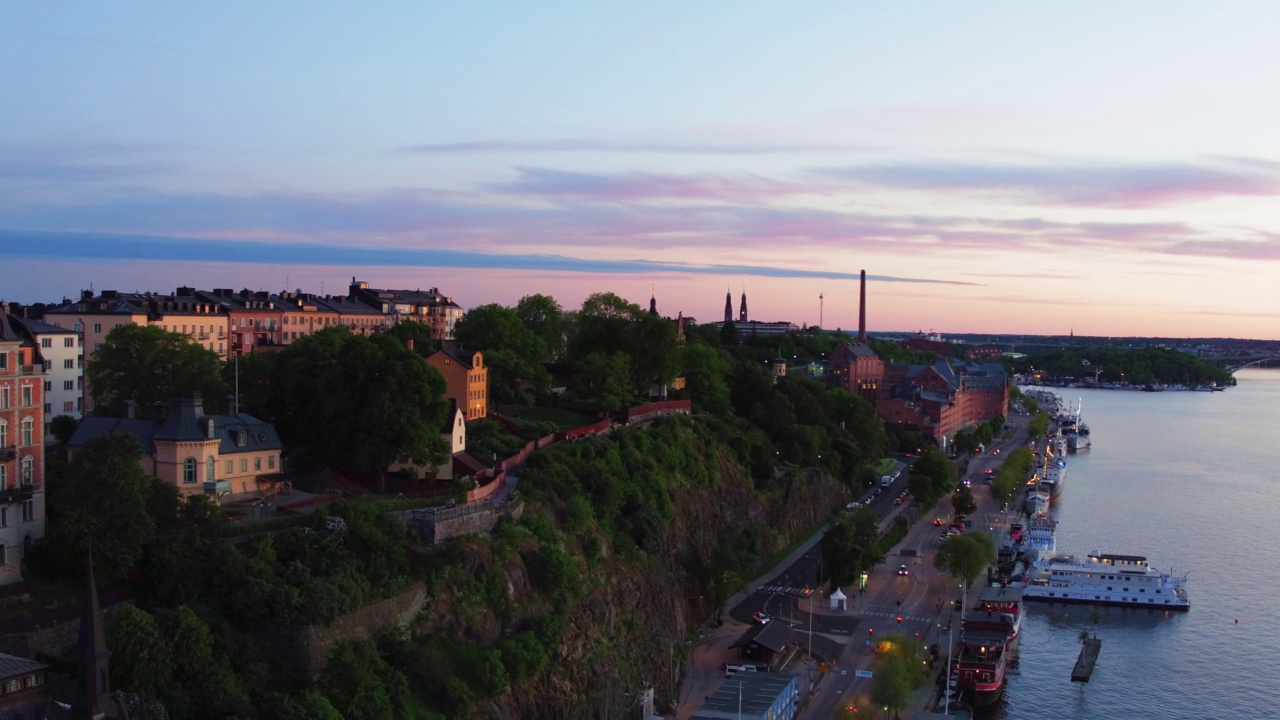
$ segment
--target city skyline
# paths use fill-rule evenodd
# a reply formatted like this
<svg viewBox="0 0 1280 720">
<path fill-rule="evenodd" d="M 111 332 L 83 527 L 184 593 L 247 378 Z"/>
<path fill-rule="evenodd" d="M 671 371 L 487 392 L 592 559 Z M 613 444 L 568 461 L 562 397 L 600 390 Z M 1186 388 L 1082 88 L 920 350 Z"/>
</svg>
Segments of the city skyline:
<svg viewBox="0 0 1280 720">
<path fill-rule="evenodd" d="M 0 8 L 0 84 L 10 105 L 0 148 L 0 299 L 52 301 L 88 288 L 169 292 L 179 285 L 342 293 L 353 274 L 379 287 L 438 287 L 464 307 L 548 293 L 572 310 L 591 292 L 613 291 L 644 307 L 653 292 L 663 315 L 719 320 L 725 288 L 749 294 L 752 319 L 818 324 L 820 308 L 828 328 L 856 328 L 858 271 L 868 271 L 868 329 L 1057 335 L 1280 338 L 1280 313 L 1270 305 L 1280 257 L 1280 143 L 1271 126 L 1280 102 L 1258 83 L 1277 63 L 1269 41 L 1280 7 L 1078 3 L 1066 8 L 925 3 L 888 7 L 817 3 L 801 7 L 735 6 L 732 13 L 669 3 L 622 9 L 496 4 L 482 7 L 233 5 L 193 8 L 146 2 L 110 7 L 71 2 L 57 16 L 38 6 Z"/>
</svg>

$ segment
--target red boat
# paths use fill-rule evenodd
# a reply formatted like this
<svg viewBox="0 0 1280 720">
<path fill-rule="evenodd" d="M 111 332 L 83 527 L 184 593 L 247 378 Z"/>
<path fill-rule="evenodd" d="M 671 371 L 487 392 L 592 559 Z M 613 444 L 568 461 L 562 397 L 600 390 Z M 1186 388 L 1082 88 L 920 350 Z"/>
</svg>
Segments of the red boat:
<svg viewBox="0 0 1280 720">
<path fill-rule="evenodd" d="M 959 655 L 956 663 L 957 673 L 957 688 L 961 693 L 972 696 L 974 706 L 982 706 L 994 703 L 1002 692 L 1008 661 L 1007 631 L 1003 628 L 989 630 L 966 629 L 961 637 Z"/>
<path fill-rule="evenodd" d="M 1022 617 L 1023 599 L 1023 589 L 1010 587 L 987 587 L 980 592 L 977 608 L 978 612 L 994 612 L 1005 616 L 1010 620 L 1009 641 L 1011 645 L 1019 638 Z"/>
</svg>

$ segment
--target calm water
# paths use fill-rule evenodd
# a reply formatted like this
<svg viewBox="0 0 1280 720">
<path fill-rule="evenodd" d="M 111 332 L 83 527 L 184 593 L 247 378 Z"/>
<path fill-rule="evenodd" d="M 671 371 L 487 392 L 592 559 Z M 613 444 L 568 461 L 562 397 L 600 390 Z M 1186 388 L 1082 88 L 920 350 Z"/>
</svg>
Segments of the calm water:
<svg viewBox="0 0 1280 720">
<path fill-rule="evenodd" d="M 1069 458 L 1067 481 L 1056 511 L 1058 519 L 1057 550 L 1079 556 L 1094 551 L 1146 555 L 1154 566 L 1189 575 L 1190 611 L 1167 614 L 1148 610 L 1104 608 L 1097 627 L 1104 646 L 1090 683 L 1070 683 L 1069 675 L 1078 652 L 1078 631 L 1093 624 L 1093 609 L 1082 605 L 1031 604 L 1025 621 L 1017 668 L 1011 673 L 999 717 L 1099 719 L 1280 717 L 1280 557 L 1275 550 L 1280 528 L 1280 370 L 1244 370 L 1238 374 L 1239 386 L 1222 393 L 1172 392 L 1156 393 L 1055 389 L 1068 406 L 1083 398 L 1083 420 L 1091 427 L 1094 448 Z"/>
</svg>

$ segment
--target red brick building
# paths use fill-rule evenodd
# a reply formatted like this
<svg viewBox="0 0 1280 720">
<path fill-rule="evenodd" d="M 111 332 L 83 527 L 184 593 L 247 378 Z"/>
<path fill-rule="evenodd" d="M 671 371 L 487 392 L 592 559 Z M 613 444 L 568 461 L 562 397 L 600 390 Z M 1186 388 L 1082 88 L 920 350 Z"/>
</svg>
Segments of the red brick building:
<svg viewBox="0 0 1280 720">
<path fill-rule="evenodd" d="M 38 346 L 19 323 L 12 322 L 7 314 L 0 312 L 0 586 L 22 581 L 21 568 L 25 544 L 43 537 L 45 525 L 44 470 L 44 370 Z"/>
</svg>

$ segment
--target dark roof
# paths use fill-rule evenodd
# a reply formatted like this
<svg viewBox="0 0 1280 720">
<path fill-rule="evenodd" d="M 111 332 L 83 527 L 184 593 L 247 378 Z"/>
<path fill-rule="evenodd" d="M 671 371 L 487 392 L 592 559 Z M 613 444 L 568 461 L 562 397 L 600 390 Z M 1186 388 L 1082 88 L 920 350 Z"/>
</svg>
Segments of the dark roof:
<svg viewBox="0 0 1280 720">
<path fill-rule="evenodd" d="M 25 338 L 19 334 L 17 330 L 11 323 L 10 316 L 6 313 L 0 312 L 0 341 L 14 342 L 15 341 L 22 342 Z"/>
<path fill-rule="evenodd" d="M 446 413 L 444 421 L 440 431 L 444 435 L 452 435 L 457 416 L 460 412 L 456 398 L 449 398 L 449 408 Z"/>
<path fill-rule="evenodd" d="M 1006 587 L 986 587 L 979 593 L 979 602 L 1018 602 L 1022 601 L 1024 592 L 1022 588 Z"/>
<path fill-rule="evenodd" d="M 6 654 L 0 653 L 0 678 L 10 678 L 36 672 L 47 669 L 49 666 L 36 661 Z"/>
<path fill-rule="evenodd" d="M 135 436 L 140 442 L 144 451 L 148 453 L 155 453 L 155 446 L 152 438 L 157 426 L 155 422 L 148 420 L 87 416 L 81 419 L 68 443 L 68 447 L 83 447 L 91 440 L 114 433 L 125 433 Z"/>
<path fill-rule="evenodd" d="M 73 335 L 78 334 L 76 331 L 63 328 L 43 322 L 35 319 L 12 316 L 10 320 L 25 327 L 32 334 L 69 334 Z"/>
<path fill-rule="evenodd" d="M 472 364 L 475 352 L 456 347 L 444 347 L 437 351 L 444 354 L 468 370 L 472 368 Z"/>
<path fill-rule="evenodd" d="M 852 355 L 862 357 L 876 357 L 876 353 L 867 345 L 859 343 L 844 343 L 844 346 Z"/>
<path fill-rule="evenodd" d="M 783 622 L 776 620 L 763 625 L 755 625 L 733 644 L 731 648 L 742 647 L 753 643 L 758 644 L 774 652 L 781 652 L 790 640 L 791 636 L 791 626 Z"/>
<path fill-rule="evenodd" d="M 707 698 L 703 705 L 691 716 L 691 720 L 733 720 L 737 718 L 762 718 L 784 694 L 796 694 L 796 675 L 755 672 L 740 672 L 724 682 L 714 694 Z"/>
</svg>

